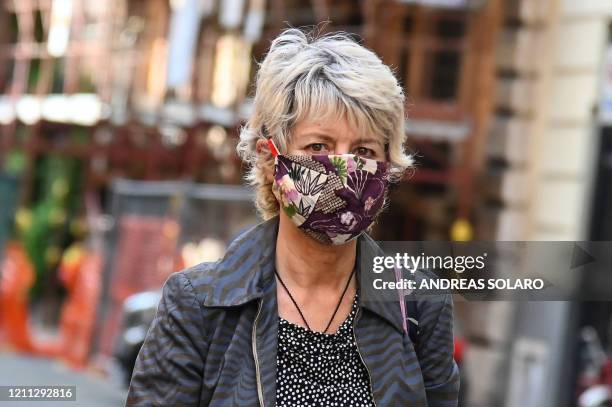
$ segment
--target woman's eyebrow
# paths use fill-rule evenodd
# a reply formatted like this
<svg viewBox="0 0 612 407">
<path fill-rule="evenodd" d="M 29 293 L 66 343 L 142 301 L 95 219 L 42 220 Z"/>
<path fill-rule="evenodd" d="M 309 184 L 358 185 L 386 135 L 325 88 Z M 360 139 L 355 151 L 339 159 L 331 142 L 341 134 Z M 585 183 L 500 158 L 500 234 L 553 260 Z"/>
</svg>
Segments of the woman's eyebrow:
<svg viewBox="0 0 612 407">
<path fill-rule="evenodd" d="M 322 131 L 312 130 L 314 131 L 309 131 L 305 132 L 299 136 L 299 138 L 310 137 L 316 137 L 317 141 L 322 141 L 330 143 L 333 143 L 337 141 L 335 138 L 330 136 L 326 133 Z M 380 146 L 384 146 L 383 142 L 377 138 L 361 137 L 352 142 L 353 145 L 360 144 L 376 144 Z"/>
<path fill-rule="evenodd" d="M 309 136 L 316 136 L 318 140 L 322 140 L 328 142 L 334 142 L 335 140 L 334 138 L 330 136 L 325 133 L 317 131 L 310 131 L 302 134 L 300 137 L 301 138 Z"/>
<path fill-rule="evenodd" d="M 381 142 L 381 140 L 374 138 L 360 138 L 356 140 L 355 139 L 354 144 L 369 144 L 371 143 L 376 144 L 383 145 L 385 144 Z"/>
</svg>

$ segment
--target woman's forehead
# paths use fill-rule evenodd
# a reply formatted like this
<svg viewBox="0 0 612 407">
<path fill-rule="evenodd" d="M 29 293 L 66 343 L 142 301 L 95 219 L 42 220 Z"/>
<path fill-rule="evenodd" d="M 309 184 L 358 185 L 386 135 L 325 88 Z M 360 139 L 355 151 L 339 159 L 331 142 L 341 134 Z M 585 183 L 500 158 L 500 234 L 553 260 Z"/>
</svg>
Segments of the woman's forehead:
<svg viewBox="0 0 612 407">
<path fill-rule="evenodd" d="M 317 134 L 340 135 L 351 133 L 359 133 L 359 130 L 350 125 L 348 121 L 345 117 L 328 114 L 329 115 L 314 117 L 307 117 L 301 120 L 293 128 L 295 134 L 308 134 L 313 133 Z"/>
<path fill-rule="evenodd" d="M 346 141 L 350 142 L 373 143 L 379 143 L 383 145 L 384 141 L 381 136 L 353 126 L 345 117 L 335 117 L 328 115 L 327 117 L 315 118 L 307 118 L 298 122 L 294 127 L 292 133 L 294 140 L 305 139 L 314 139 L 322 141 L 337 142 Z"/>
</svg>

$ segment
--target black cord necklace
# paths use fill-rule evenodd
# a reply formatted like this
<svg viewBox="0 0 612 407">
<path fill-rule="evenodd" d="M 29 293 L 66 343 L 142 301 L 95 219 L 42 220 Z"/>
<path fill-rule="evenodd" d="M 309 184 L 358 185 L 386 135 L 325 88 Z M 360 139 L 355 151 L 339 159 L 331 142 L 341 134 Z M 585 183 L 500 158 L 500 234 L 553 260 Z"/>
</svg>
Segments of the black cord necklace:
<svg viewBox="0 0 612 407">
<path fill-rule="evenodd" d="M 347 291 L 353 276 L 355 269 L 353 269 L 351 273 L 337 305 L 323 333 L 326 333 L 334 319 L 336 314 Z M 275 273 L 278 279 L 285 290 L 294 304 L 307 328 L 312 331 L 305 317 L 297 303 L 293 297 L 285 284 L 275 268 Z"/>
</svg>

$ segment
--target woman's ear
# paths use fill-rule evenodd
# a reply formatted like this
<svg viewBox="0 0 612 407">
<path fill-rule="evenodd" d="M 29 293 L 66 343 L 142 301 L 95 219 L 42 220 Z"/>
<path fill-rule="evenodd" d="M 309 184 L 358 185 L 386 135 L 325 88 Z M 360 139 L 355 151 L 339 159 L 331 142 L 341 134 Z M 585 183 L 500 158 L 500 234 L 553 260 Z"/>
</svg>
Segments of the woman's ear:
<svg viewBox="0 0 612 407">
<path fill-rule="evenodd" d="M 257 154 L 261 155 L 261 154 L 266 152 L 264 151 L 269 151 L 267 140 L 263 139 L 264 138 L 259 138 L 256 143 L 256 148 Z"/>
</svg>

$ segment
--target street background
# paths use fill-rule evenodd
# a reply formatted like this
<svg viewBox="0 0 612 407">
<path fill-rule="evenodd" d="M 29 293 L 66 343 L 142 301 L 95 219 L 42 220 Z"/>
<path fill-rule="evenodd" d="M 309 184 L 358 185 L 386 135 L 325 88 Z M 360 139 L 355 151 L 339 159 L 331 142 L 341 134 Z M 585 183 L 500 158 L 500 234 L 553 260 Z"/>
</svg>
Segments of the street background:
<svg viewBox="0 0 612 407">
<path fill-rule="evenodd" d="M 391 205 L 373 234 L 379 240 L 492 241 L 612 241 L 612 4 L 610 0 L 3 0 L 0 4 L 0 385 L 77 385 L 77 406 L 122 406 L 131 362 L 147 329 L 160 287 L 169 274 L 191 265 L 220 258 L 228 241 L 258 220 L 252 204 L 252 191 L 242 185 L 243 168 L 235 152 L 238 131 L 250 111 L 254 74 L 271 40 L 285 27 L 317 26 L 322 33 L 340 30 L 351 33 L 392 67 L 406 92 L 408 147 L 418 163 L 392 195 Z M 455 299 L 456 357 L 462 372 L 461 406 L 575 406 L 584 392 L 605 398 L 612 385 L 612 307 L 609 302 L 480 302 Z M 604 281 L 578 281 L 585 293 L 612 283 L 612 276 Z M 604 405 L 582 397 L 581 405 Z"/>
</svg>

